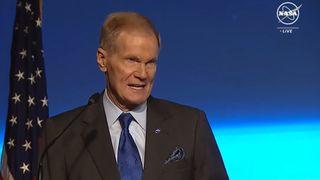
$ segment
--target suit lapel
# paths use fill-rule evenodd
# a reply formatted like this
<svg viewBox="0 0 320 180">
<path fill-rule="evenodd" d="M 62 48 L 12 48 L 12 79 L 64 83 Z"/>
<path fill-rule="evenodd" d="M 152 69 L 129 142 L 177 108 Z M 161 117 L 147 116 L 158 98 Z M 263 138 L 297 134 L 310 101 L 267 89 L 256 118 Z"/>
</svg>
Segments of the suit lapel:
<svg viewBox="0 0 320 180">
<path fill-rule="evenodd" d="M 166 112 L 162 111 L 162 107 L 161 107 L 156 103 L 154 98 L 150 97 L 147 104 L 148 108 L 147 111 L 147 126 L 146 135 L 145 158 L 144 175 L 143 179 L 155 179 L 160 176 L 162 167 L 164 162 L 168 155 L 171 149 L 167 146 L 169 138 L 170 133 L 168 128 L 166 127 L 166 123 L 169 116 Z"/>
<path fill-rule="evenodd" d="M 103 93 L 97 102 L 88 107 L 87 113 L 83 117 L 83 122 L 82 120 L 84 126 L 83 131 L 81 135 L 83 139 L 84 143 L 96 165 L 97 168 L 103 180 L 112 179 L 120 179 L 118 172 L 117 166 L 111 140 L 109 131 L 105 115 L 103 104 Z"/>
</svg>

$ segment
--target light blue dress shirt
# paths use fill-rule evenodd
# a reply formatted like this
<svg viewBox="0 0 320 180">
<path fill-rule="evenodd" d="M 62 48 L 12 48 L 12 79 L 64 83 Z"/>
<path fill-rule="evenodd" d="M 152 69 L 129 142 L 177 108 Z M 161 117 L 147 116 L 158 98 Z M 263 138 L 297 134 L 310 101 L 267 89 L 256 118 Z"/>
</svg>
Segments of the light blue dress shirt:
<svg viewBox="0 0 320 180">
<path fill-rule="evenodd" d="M 138 149 L 142 164 L 143 168 L 144 166 L 145 145 L 146 133 L 146 122 L 147 106 L 147 102 L 145 102 L 137 107 L 131 111 L 128 112 L 132 114 L 132 115 L 136 121 L 131 122 L 129 127 L 129 131 L 132 137 L 135 142 Z M 119 142 L 121 131 L 122 130 L 119 120 L 118 122 L 118 117 L 124 112 L 121 110 L 112 102 L 107 94 L 107 90 L 106 89 L 103 98 L 103 103 L 107 121 L 108 126 L 112 143 L 115 156 L 116 160 L 118 160 L 117 155 Z"/>
</svg>

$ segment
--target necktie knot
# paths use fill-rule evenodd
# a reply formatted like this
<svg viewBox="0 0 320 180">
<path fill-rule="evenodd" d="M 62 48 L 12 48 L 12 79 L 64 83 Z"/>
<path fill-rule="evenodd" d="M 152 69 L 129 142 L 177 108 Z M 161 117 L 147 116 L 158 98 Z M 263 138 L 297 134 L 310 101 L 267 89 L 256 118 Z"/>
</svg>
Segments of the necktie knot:
<svg viewBox="0 0 320 180">
<path fill-rule="evenodd" d="M 133 117 L 130 113 L 123 113 L 118 117 L 120 118 L 118 118 L 121 125 L 122 129 L 124 129 L 128 130 L 130 124 L 134 118 Z"/>
</svg>

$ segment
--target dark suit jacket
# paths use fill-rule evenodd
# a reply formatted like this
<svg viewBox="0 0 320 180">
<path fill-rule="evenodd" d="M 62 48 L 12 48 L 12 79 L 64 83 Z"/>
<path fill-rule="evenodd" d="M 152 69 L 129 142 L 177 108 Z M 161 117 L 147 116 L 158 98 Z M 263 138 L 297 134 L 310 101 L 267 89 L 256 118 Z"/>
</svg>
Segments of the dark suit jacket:
<svg viewBox="0 0 320 180">
<path fill-rule="evenodd" d="M 215 140 L 204 113 L 197 109 L 150 97 L 147 103 L 147 123 L 145 153 L 144 180 L 227 180 L 228 178 L 222 159 Z M 49 143 L 74 119 L 72 124 L 54 144 L 49 150 L 44 159 L 44 180 L 120 180 L 119 176 L 117 166 L 109 132 L 102 100 L 101 94 L 96 103 L 82 107 L 63 113 L 48 120 L 44 134 L 45 145 Z M 166 160 L 176 147 L 182 147 L 186 155 L 182 160 L 165 164 Z M 160 132 L 156 133 L 156 129 L 160 129 Z"/>
</svg>

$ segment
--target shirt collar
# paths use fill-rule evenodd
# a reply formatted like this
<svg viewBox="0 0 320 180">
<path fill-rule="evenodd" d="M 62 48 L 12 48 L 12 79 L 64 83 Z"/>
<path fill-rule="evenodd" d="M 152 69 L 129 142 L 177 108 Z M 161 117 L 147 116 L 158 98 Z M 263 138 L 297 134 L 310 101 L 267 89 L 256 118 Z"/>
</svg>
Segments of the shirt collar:
<svg viewBox="0 0 320 180">
<path fill-rule="evenodd" d="M 120 115 L 121 114 L 124 112 L 120 109 L 112 102 L 107 93 L 107 89 L 105 89 L 103 99 L 103 103 L 105 111 L 106 117 L 107 117 L 107 121 L 109 128 L 115 123 Z M 143 130 L 146 130 L 146 120 L 147 106 L 147 102 L 144 102 L 144 103 L 138 106 L 132 110 L 127 112 L 130 113 L 132 113 L 131 114 L 139 125 Z"/>
</svg>

